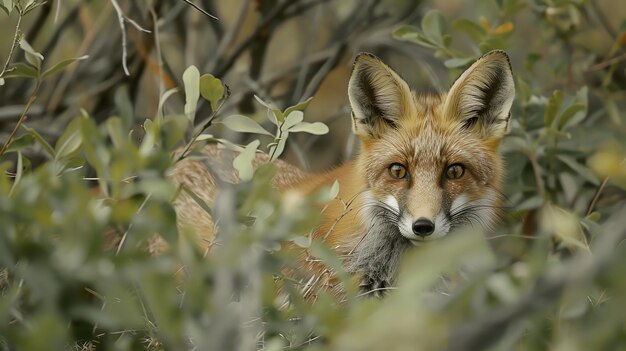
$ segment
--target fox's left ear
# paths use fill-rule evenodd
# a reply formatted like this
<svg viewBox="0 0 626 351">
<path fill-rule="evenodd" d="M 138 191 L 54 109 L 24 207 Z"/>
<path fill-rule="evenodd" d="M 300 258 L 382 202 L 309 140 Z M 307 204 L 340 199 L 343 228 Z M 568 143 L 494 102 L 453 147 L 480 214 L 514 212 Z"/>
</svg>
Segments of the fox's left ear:
<svg viewBox="0 0 626 351">
<path fill-rule="evenodd" d="M 348 94 L 352 112 L 353 131 L 362 138 L 378 138 L 391 128 L 396 128 L 400 120 L 407 115 L 412 106 L 412 94 L 406 82 L 395 72 L 374 55 L 367 53 L 361 53 L 356 57 L 348 87 Z"/>
<path fill-rule="evenodd" d="M 480 131 L 481 135 L 486 138 L 501 138 L 506 134 L 510 115 L 510 111 L 515 93 L 514 82 L 509 59 L 505 52 L 497 50 L 487 53 L 478 60 L 455 81 L 446 98 L 444 105 L 445 118 L 457 120 L 462 129 L 476 129 Z"/>
</svg>

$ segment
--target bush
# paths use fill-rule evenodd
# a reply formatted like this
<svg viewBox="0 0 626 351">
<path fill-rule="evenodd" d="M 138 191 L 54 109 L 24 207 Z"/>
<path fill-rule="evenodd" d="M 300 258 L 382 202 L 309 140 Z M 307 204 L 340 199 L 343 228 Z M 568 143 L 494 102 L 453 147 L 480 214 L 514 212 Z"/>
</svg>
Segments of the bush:
<svg viewBox="0 0 626 351">
<path fill-rule="evenodd" d="M 51 2 L 4 0 L 0 5 L 8 19 L 2 31 L 16 33 L 3 44 L 6 62 L 0 74 L 0 142 L 0 323 L 0 350 L 90 349 L 187 349 L 434 350 L 620 349 L 626 345 L 624 262 L 626 170 L 624 166 L 624 52 L 626 26 L 613 23 L 624 13 L 607 13 L 601 3 L 573 0 L 419 4 L 415 1 L 264 1 L 227 6 L 208 1 L 177 3 Z M 343 297 L 321 290 L 314 304 L 304 298 L 301 285 L 282 273 L 296 262 L 289 252 L 279 250 L 286 242 L 303 248 L 333 269 L 347 287 L 351 286 L 338 258 L 323 244 L 308 239 L 319 218 L 319 204 L 335 197 L 340 183 L 309 198 L 285 200 L 271 187 L 276 168 L 269 163 L 254 170 L 250 162 L 258 150 L 317 169 L 352 152 L 345 98 L 337 104 L 337 95 L 345 96 L 346 74 L 354 51 L 373 50 L 412 81 L 450 82 L 483 53 L 504 48 L 512 57 L 517 91 L 511 131 L 501 148 L 507 159 L 506 216 L 500 228 L 486 235 L 467 229 L 407 255 L 396 289 L 382 299 L 368 299 L 349 288 Z M 179 232 L 172 201 L 189 189 L 175 187 L 167 180 L 173 166 L 183 158 L 200 159 L 199 146 L 216 141 L 241 152 L 233 164 L 245 181 L 224 187 L 216 207 L 208 209 L 220 220 L 220 246 L 207 255 L 191 240 L 178 240 L 194 233 Z M 151 254 L 162 239 L 171 249 L 158 255 Z M 231 20 L 222 22 L 202 13 L 203 9 Z M 207 35 L 206 46 L 193 47 L 200 34 Z M 254 27 L 248 16 L 259 16 Z"/>
</svg>

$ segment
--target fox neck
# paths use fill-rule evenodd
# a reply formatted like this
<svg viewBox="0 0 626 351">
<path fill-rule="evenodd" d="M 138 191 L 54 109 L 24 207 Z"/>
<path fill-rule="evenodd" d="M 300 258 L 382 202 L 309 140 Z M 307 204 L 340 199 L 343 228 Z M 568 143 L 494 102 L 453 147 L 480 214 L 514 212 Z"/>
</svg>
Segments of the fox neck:
<svg viewBox="0 0 626 351">
<path fill-rule="evenodd" d="M 397 219 L 389 218 L 389 213 L 380 207 L 373 199 L 362 171 L 359 165 L 366 161 L 366 155 L 360 155 L 358 159 L 347 163 L 327 173 L 316 175 L 298 188 L 305 193 L 310 193 L 322 186 L 331 186 L 336 179 L 340 185 L 340 191 L 336 199 L 324 205 L 324 219 L 315 232 L 315 238 L 324 242 L 339 255 L 345 258 L 344 267 L 348 272 L 361 274 L 361 290 L 382 292 L 393 283 L 398 265 L 403 254 L 407 248 L 411 246 L 410 242 L 400 234 L 397 224 Z"/>
</svg>

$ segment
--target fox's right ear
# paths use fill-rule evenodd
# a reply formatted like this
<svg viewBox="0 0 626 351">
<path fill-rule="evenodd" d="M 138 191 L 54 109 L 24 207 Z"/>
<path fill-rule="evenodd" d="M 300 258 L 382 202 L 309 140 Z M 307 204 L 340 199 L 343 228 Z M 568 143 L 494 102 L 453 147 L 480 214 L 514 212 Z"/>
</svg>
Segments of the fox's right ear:
<svg viewBox="0 0 626 351">
<path fill-rule="evenodd" d="M 373 55 L 368 53 L 361 53 L 356 57 L 349 83 L 348 90 L 349 99 L 352 109 L 353 132 L 362 137 L 379 137 L 388 128 L 395 128 L 400 120 L 407 112 L 410 107 L 411 93 L 407 83 L 398 76 L 394 71 Z"/>
<path fill-rule="evenodd" d="M 455 82 L 447 95 L 444 105 L 444 115 L 448 118 L 458 122 L 462 129 L 471 129 L 479 131 L 483 137 L 501 139 L 506 133 L 510 116 L 511 107 L 515 94 L 515 87 L 510 62 L 506 52 L 499 50 L 495 50 L 486 54 L 469 67 Z"/>
</svg>

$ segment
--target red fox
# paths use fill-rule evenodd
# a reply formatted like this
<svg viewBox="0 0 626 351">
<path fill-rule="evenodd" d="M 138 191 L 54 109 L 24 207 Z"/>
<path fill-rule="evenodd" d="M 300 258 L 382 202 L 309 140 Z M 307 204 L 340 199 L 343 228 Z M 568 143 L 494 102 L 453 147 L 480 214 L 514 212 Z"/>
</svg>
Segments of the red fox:
<svg viewBox="0 0 626 351">
<path fill-rule="evenodd" d="M 479 59 L 460 76 L 446 94 L 415 94 L 398 74 L 373 55 L 364 52 L 356 57 L 348 86 L 348 94 L 352 112 L 352 130 L 360 138 L 360 153 L 355 159 L 324 174 L 308 174 L 282 161 L 277 161 L 278 172 L 274 182 L 280 192 L 295 191 L 305 195 L 339 180 L 341 199 L 354 199 L 348 211 L 339 200 L 328 202 L 321 224 L 314 231 L 314 238 L 325 241 L 339 255 L 345 258 L 345 269 L 359 277 L 362 292 L 379 292 L 392 285 L 400 259 L 407 248 L 444 237 L 456 227 L 465 224 L 476 224 L 488 229 L 496 223 L 500 213 L 503 164 L 498 147 L 507 130 L 515 89 L 509 58 L 504 51 L 492 51 Z M 172 180 L 192 190 L 210 206 L 217 190 L 215 180 L 204 164 L 184 159 L 174 169 Z M 200 243 L 209 249 L 216 233 L 213 220 L 190 196 L 183 195 L 174 203 L 181 226 L 193 227 L 198 234 Z M 209 159 L 223 159 L 227 153 L 214 146 L 209 146 L 204 150 Z M 255 163 L 267 162 L 268 156 L 259 154 Z M 234 170 L 222 170 L 227 175 Z"/>
</svg>

